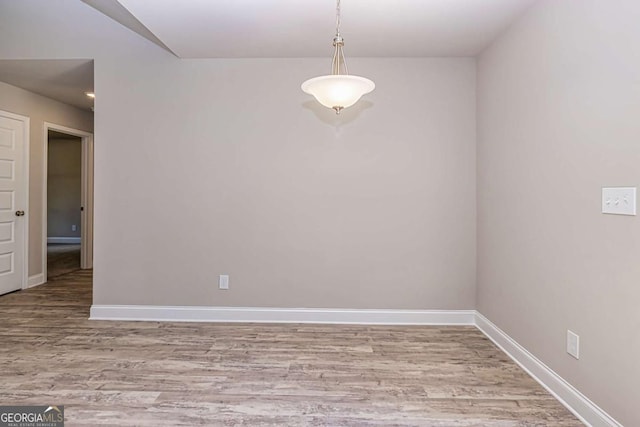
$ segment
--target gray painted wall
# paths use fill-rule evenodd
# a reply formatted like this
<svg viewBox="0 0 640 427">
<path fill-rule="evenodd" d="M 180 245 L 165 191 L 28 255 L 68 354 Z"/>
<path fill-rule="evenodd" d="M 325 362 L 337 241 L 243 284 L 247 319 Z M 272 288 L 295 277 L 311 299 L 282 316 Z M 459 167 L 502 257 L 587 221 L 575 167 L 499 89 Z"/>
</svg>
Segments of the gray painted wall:
<svg viewBox="0 0 640 427">
<path fill-rule="evenodd" d="M 154 79 L 147 78 L 148 68 L 123 70 L 129 64 L 117 65 L 104 77 L 97 76 L 98 92 L 111 79 L 118 79 L 98 101 L 97 138 L 106 142 L 96 149 L 96 187 L 109 185 L 109 193 L 96 192 L 96 251 L 102 255 L 96 269 L 96 304 L 134 304 L 370 308 L 472 308 L 475 301 L 475 67 L 472 59 L 375 59 L 351 61 L 353 70 L 367 70 L 378 85 L 376 93 L 338 117 L 301 92 L 299 83 L 325 69 L 327 59 L 179 60 L 171 57 L 154 69 Z M 230 274 L 231 291 L 217 291 L 218 274 Z"/>
<path fill-rule="evenodd" d="M 604 1 L 600 0 L 566 1 L 540 1 L 515 25 L 478 59 L 478 309 L 541 360 L 626 426 L 639 426 L 638 389 L 640 382 L 640 218 L 600 214 L 602 186 L 640 186 L 640 12 L 640 2 L 633 0 Z M 567 328 L 581 335 L 581 360 L 575 360 L 565 352 Z"/>
<path fill-rule="evenodd" d="M 50 139 L 48 149 L 48 189 L 47 193 L 48 199 L 47 232 L 49 237 L 74 237 L 79 238 L 81 234 L 80 226 L 81 214 L 80 208 L 81 204 L 81 160 L 82 149 L 81 138 L 69 139 Z M 76 225 L 76 231 L 72 230 L 72 225 Z"/>
</svg>

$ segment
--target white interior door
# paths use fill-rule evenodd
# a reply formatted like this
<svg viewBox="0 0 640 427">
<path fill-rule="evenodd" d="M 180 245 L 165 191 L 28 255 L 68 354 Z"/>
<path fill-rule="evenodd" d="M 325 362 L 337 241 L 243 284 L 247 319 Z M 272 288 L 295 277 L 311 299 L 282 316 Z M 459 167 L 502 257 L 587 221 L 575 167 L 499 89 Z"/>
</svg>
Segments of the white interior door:
<svg viewBox="0 0 640 427">
<path fill-rule="evenodd" d="M 27 202 L 25 170 L 25 154 L 26 134 L 28 127 L 28 119 L 0 111 L 0 294 L 23 288 L 25 273 L 25 251 L 26 243 L 25 234 L 27 223 L 25 212 Z"/>
</svg>

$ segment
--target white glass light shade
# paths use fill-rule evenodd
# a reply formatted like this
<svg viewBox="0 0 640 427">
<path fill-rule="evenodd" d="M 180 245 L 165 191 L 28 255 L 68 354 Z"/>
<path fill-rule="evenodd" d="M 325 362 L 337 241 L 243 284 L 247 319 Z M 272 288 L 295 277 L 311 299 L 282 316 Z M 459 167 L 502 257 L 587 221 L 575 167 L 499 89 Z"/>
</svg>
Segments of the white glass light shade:
<svg viewBox="0 0 640 427">
<path fill-rule="evenodd" d="M 349 107 L 356 103 L 362 96 L 374 90 L 375 86 L 374 82 L 366 78 L 352 75 L 327 75 L 310 79 L 302 83 L 301 87 L 303 91 L 314 96 L 321 104 L 329 108 L 334 108 L 338 113 L 341 109 Z"/>
</svg>

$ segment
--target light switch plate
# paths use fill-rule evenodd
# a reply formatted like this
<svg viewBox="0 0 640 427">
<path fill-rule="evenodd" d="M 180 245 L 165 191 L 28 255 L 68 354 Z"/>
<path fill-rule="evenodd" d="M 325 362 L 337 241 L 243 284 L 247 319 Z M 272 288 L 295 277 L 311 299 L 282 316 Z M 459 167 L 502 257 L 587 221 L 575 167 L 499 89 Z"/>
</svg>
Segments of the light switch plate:
<svg viewBox="0 0 640 427">
<path fill-rule="evenodd" d="M 602 188 L 602 213 L 608 214 L 629 215 L 636 215 L 636 187 L 609 187 L 607 188 Z"/>
</svg>

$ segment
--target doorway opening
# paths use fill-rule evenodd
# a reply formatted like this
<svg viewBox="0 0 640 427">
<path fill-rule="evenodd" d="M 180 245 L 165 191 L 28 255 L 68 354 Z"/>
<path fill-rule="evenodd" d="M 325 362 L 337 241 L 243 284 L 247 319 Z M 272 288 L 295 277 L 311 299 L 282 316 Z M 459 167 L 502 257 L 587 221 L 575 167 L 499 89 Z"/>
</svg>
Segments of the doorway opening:
<svg viewBox="0 0 640 427">
<path fill-rule="evenodd" d="M 93 137 L 90 133 L 45 122 L 43 206 L 44 206 L 43 225 L 43 270 L 46 280 L 80 269 L 92 269 L 93 247 Z"/>
</svg>

